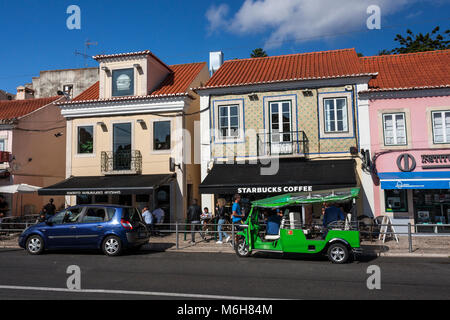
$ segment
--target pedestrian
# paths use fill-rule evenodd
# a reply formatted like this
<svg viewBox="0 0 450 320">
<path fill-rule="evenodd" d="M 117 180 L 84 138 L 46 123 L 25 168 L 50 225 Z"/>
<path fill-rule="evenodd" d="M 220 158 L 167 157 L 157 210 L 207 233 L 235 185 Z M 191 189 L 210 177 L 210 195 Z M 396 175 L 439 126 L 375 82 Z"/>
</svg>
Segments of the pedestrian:
<svg viewBox="0 0 450 320">
<path fill-rule="evenodd" d="M 154 219 L 153 215 L 150 211 L 146 205 L 142 210 L 142 216 L 144 219 L 144 223 L 145 221 L 148 230 L 150 234 L 153 234 L 153 227 Z"/>
<path fill-rule="evenodd" d="M 225 242 L 227 243 L 230 239 L 231 238 L 226 232 L 222 231 L 223 227 L 223 223 L 224 225 L 226 221 L 226 219 L 225 200 L 221 198 L 222 199 L 218 199 L 217 204 L 216 211 L 216 215 L 218 219 L 218 227 L 219 239 L 216 244 L 222 244 L 223 242 L 223 237 L 226 237 Z"/>
<path fill-rule="evenodd" d="M 234 198 L 234 202 L 232 208 L 232 222 L 233 226 L 238 226 L 237 230 L 240 230 L 239 225 L 243 224 L 242 223 L 242 218 L 243 220 L 245 216 L 246 215 L 242 214 L 240 203 L 241 198 L 239 194 L 235 194 Z M 233 240 L 236 241 L 236 239 Z"/>
<path fill-rule="evenodd" d="M 161 235 L 160 231 L 164 222 L 165 214 L 164 210 L 161 208 L 159 207 L 152 212 L 152 213 L 156 221 L 154 221 L 154 227 L 157 227 L 158 230 L 157 235 Z"/>
<path fill-rule="evenodd" d="M 188 209 L 188 213 L 187 213 L 191 226 L 191 239 L 190 243 L 196 244 L 195 243 L 195 232 L 199 229 L 200 225 L 201 213 L 201 208 L 197 203 L 197 199 L 193 199 L 191 206 Z"/>
<path fill-rule="evenodd" d="M 209 228 L 209 224 L 211 224 L 212 215 L 209 211 L 209 208 L 205 207 L 200 217 L 201 219 L 202 231 L 201 236 L 206 242 L 210 242 L 209 241 L 206 237 L 206 233 L 207 233 Z"/>
<path fill-rule="evenodd" d="M 50 217 L 54 215 L 56 211 L 56 206 L 53 204 L 54 200 L 52 197 L 49 201 L 44 207 L 46 209 L 46 213 L 48 217 Z"/>
</svg>

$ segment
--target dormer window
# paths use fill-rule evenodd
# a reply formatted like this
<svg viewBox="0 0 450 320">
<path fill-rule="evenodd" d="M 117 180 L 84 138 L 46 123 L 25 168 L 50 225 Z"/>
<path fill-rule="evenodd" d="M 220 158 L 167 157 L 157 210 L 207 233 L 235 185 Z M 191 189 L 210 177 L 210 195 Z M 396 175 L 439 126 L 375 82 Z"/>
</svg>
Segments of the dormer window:
<svg viewBox="0 0 450 320">
<path fill-rule="evenodd" d="M 128 69 L 121 69 L 112 71 L 112 96 L 116 97 L 121 96 L 130 96 L 134 95 L 134 68 L 130 68 Z"/>
</svg>

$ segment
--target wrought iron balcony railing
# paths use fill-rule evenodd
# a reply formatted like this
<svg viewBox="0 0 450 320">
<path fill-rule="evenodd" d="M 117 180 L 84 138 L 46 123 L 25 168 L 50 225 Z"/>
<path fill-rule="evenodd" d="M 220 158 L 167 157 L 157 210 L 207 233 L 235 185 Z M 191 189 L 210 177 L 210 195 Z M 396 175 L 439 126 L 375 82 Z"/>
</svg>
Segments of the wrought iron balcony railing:
<svg viewBox="0 0 450 320">
<path fill-rule="evenodd" d="M 286 156 L 290 155 L 295 156 L 304 156 L 308 151 L 308 140 L 306 135 L 304 131 L 293 131 L 289 132 L 273 132 L 269 133 L 257 134 L 257 142 L 258 156 Z"/>
<path fill-rule="evenodd" d="M 142 171 L 142 156 L 140 150 L 121 150 L 116 152 L 108 151 L 102 151 L 101 156 L 101 166 L 102 174 L 140 174 Z"/>
</svg>

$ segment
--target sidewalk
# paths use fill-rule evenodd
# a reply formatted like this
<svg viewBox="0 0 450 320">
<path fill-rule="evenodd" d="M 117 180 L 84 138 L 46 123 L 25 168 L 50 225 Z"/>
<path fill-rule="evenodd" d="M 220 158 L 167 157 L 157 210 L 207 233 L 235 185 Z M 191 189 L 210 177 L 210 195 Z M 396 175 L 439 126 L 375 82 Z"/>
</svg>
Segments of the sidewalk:
<svg viewBox="0 0 450 320">
<path fill-rule="evenodd" d="M 408 237 L 399 237 L 399 244 L 394 240 L 389 240 L 384 243 L 378 240 L 372 242 L 364 240 L 361 244 L 364 254 L 371 255 L 397 257 L 429 257 L 450 258 L 450 236 L 413 236 L 413 252 L 409 253 Z M 196 238 L 197 242 L 194 244 L 190 244 L 191 234 L 186 234 L 186 242 L 184 236 L 181 232 L 179 235 L 179 249 L 176 248 L 176 234 L 168 234 L 158 237 L 152 237 L 149 244 L 144 247 L 147 250 L 177 252 L 195 252 L 218 253 L 235 253 L 230 243 L 217 244 L 213 237 L 208 243 L 200 238 L 199 234 Z M 0 248 L 18 248 L 17 239 L 18 235 L 9 237 L 0 236 Z"/>
</svg>

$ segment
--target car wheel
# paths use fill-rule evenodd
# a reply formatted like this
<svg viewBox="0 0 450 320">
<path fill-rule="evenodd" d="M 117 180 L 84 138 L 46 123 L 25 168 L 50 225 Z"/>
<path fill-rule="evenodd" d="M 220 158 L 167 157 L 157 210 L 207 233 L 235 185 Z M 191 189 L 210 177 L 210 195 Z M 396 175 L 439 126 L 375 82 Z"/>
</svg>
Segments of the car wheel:
<svg viewBox="0 0 450 320">
<path fill-rule="evenodd" d="M 42 237 L 41 237 L 38 235 L 32 235 L 27 239 L 26 244 L 26 248 L 27 252 L 33 255 L 37 255 L 41 254 L 44 250 L 44 243 Z"/>
<path fill-rule="evenodd" d="M 340 243 L 332 243 L 328 249 L 328 258 L 332 263 L 341 264 L 342 264 L 348 261 L 349 257 L 349 253 L 348 249 L 344 244 Z"/>
<path fill-rule="evenodd" d="M 121 241 L 118 237 L 114 236 L 107 236 L 103 242 L 102 247 L 104 254 L 108 256 L 117 256 L 121 254 L 122 250 L 122 245 Z"/>
<path fill-rule="evenodd" d="M 246 243 L 245 238 L 242 238 L 238 240 L 235 246 L 235 250 L 236 254 L 240 257 L 249 257 L 251 254 L 251 252 L 250 252 L 247 244 Z"/>
</svg>

